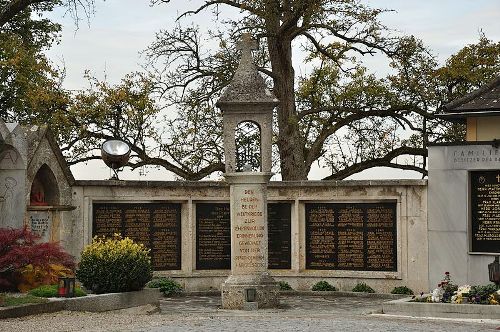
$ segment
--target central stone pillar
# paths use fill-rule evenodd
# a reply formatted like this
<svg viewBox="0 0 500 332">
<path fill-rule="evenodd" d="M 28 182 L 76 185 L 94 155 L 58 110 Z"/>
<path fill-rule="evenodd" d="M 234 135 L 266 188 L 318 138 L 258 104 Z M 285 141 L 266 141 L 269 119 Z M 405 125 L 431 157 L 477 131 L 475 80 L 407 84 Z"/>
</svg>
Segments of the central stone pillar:
<svg viewBox="0 0 500 332">
<path fill-rule="evenodd" d="M 244 309 L 248 302 L 253 302 L 259 308 L 276 308 L 279 304 L 279 288 L 276 282 L 268 273 L 268 237 L 267 214 L 267 185 L 272 173 L 239 172 L 235 173 L 225 174 L 225 178 L 230 184 L 231 228 L 231 274 L 222 286 L 222 308 L 227 309 Z"/>
</svg>

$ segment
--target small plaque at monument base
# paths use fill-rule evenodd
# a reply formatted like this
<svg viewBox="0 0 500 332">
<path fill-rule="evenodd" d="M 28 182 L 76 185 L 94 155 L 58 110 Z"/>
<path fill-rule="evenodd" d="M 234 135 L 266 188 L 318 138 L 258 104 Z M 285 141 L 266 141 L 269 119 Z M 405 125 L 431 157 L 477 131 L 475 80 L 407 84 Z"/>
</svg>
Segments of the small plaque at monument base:
<svg viewBox="0 0 500 332">
<path fill-rule="evenodd" d="M 492 253 L 500 254 L 500 170 L 494 171 L 474 171 L 470 173 L 471 228 L 471 235 L 470 239 L 472 252 Z"/>
</svg>

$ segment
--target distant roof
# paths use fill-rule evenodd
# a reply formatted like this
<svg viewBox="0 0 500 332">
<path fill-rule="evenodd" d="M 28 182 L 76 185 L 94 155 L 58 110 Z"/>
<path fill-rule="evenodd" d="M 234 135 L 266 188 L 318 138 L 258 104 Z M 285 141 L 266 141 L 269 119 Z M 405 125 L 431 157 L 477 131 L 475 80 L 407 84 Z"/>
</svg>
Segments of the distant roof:
<svg viewBox="0 0 500 332">
<path fill-rule="evenodd" d="M 462 119 L 471 116 L 486 116 L 495 115 L 500 116 L 500 75 L 498 77 L 480 88 L 468 94 L 449 103 L 444 106 L 444 113 L 438 115 L 441 117 L 447 119 Z"/>
</svg>

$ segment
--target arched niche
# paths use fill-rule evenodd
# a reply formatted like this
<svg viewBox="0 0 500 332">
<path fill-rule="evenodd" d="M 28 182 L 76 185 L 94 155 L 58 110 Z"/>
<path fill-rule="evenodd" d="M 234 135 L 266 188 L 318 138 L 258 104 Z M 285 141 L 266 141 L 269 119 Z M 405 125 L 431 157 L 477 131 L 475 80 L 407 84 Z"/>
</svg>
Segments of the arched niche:
<svg viewBox="0 0 500 332">
<path fill-rule="evenodd" d="M 30 206 L 56 206 L 60 204 L 60 194 L 58 184 L 55 176 L 50 167 L 45 164 L 43 164 L 38 171 L 35 176 L 31 186 L 30 195 Z"/>
<path fill-rule="evenodd" d="M 24 169 L 24 163 L 22 158 L 19 152 L 13 146 L 3 143 L 5 144 L 0 144 L 0 169 L 6 170 L 10 169 L 11 170 L 15 170 Z"/>
<path fill-rule="evenodd" d="M 256 122 L 247 120 L 245 121 L 239 122 L 235 130 L 236 162 L 236 172 L 248 171 L 259 172 L 262 170 L 261 149 L 261 130 L 260 125 Z"/>
</svg>

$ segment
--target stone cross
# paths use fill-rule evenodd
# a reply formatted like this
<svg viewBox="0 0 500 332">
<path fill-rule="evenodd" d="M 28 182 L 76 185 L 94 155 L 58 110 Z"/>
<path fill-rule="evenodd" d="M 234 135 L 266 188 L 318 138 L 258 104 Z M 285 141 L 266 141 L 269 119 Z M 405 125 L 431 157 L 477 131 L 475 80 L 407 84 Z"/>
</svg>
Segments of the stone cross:
<svg viewBox="0 0 500 332">
<path fill-rule="evenodd" d="M 252 50 L 258 50 L 258 42 L 254 39 L 253 39 L 251 34 L 249 33 L 243 33 L 240 40 L 237 44 L 237 50 L 243 51 L 242 52 L 242 54 L 240 62 L 244 62 L 253 60 L 252 59 Z"/>
</svg>

